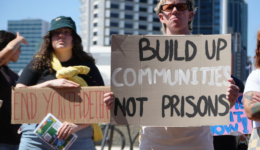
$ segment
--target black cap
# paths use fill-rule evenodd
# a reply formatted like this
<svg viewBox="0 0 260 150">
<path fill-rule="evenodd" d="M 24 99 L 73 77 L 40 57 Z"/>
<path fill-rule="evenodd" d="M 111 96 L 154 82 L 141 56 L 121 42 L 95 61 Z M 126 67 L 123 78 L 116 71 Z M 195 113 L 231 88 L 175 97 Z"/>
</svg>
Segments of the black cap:
<svg viewBox="0 0 260 150">
<path fill-rule="evenodd" d="M 76 27 L 75 22 L 70 18 L 72 17 L 61 16 L 54 18 L 51 22 L 51 26 L 49 31 L 47 32 L 53 31 L 60 28 L 66 27 L 71 28 L 80 39 L 81 40 L 80 36 L 78 35 L 76 31 Z"/>
<path fill-rule="evenodd" d="M 51 21 L 51 27 L 49 31 L 52 31 L 60 28 L 67 27 L 71 28 L 72 29 L 76 32 L 76 27 L 75 23 L 71 18 L 71 17 L 60 16 L 58 17 L 57 17 Z"/>
</svg>

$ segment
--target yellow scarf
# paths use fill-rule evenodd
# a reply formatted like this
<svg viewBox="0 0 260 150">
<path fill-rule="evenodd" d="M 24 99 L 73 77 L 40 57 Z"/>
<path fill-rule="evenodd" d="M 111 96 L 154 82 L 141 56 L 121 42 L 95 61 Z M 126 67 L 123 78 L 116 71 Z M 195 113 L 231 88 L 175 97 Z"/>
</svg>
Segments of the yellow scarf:
<svg viewBox="0 0 260 150">
<path fill-rule="evenodd" d="M 51 61 L 52 67 L 55 71 L 56 69 L 56 75 L 57 79 L 65 78 L 76 83 L 80 84 L 80 86 L 88 86 L 88 85 L 85 81 L 85 80 L 78 76 L 76 75 L 81 74 L 85 74 L 85 75 L 89 73 L 90 69 L 89 67 L 83 66 L 78 66 L 66 67 L 62 67 L 61 63 L 60 62 L 54 53 L 52 53 L 52 63 Z M 93 141 L 98 141 L 102 139 L 103 138 L 103 134 L 98 124 L 92 124 L 93 132 Z"/>
</svg>

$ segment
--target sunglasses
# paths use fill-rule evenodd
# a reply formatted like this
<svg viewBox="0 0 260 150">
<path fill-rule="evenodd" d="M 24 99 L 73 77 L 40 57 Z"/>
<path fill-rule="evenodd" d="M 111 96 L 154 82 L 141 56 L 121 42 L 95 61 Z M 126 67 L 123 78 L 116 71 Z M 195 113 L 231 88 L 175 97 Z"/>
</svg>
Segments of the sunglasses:
<svg viewBox="0 0 260 150">
<path fill-rule="evenodd" d="M 173 4 L 165 4 L 161 6 L 161 10 L 163 11 L 170 12 L 174 9 L 175 6 L 178 11 L 183 11 L 188 9 L 189 5 L 186 3 L 180 3 L 175 5 Z"/>
</svg>

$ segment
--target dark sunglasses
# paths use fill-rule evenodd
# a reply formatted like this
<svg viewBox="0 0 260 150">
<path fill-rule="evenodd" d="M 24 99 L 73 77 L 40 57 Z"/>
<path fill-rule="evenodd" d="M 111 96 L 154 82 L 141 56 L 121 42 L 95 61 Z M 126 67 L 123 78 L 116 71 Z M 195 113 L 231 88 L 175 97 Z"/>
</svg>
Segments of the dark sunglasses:
<svg viewBox="0 0 260 150">
<path fill-rule="evenodd" d="M 180 3 L 175 5 L 173 4 L 165 4 L 161 6 L 161 10 L 163 11 L 170 12 L 174 9 L 175 6 L 178 11 L 183 11 L 187 9 L 189 9 L 189 5 L 186 3 Z"/>
</svg>

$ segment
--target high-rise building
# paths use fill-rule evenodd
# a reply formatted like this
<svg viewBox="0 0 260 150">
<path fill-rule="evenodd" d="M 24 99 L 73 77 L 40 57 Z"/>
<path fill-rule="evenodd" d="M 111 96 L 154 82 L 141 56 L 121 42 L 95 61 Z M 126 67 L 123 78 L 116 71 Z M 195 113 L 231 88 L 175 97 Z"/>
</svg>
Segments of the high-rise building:
<svg viewBox="0 0 260 150">
<path fill-rule="evenodd" d="M 236 44 L 232 46 L 232 52 L 236 52 L 232 55 L 234 56 L 233 62 L 234 66 L 233 67 L 233 71 L 234 75 L 240 79 L 240 80 L 245 81 L 247 77 L 245 74 L 246 70 L 246 64 L 245 62 L 247 58 L 247 26 L 248 12 L 247 8 L 248 8 L 246 0 L 195 0 L 195 4 L 198 9 L 194 16 L 193 30 L 193 34 L 232 34 L 232 44 Z M 239 41 L 233 41 L 237 39 Z M 240 65 L 240 67 L 237 66 Z"/>
<path fill-rule="evenodd" d="M 237 78 L 241 79 L 246 79 L 248 75 L 247 75 L 246 71 L 247 72 L 246 68 L 247 64 L 247 57 L 244 56 L 247 56 L 246 50 L 243 48 L 242 43 L 242 38 L 240 33 L 233 33 L 232 36 L 232 47 L 233 63 L 233 73 Z M 243 81 L 245 80 L 241 80 Z"/>
<path fill-rule="evenodd" d="M 255 62 L 251 59 L 254 59 L 250 56 L 247 57 L 246 68 L 246 76 L 247 78 L 253 69 L 253 62 Z"/>
<path fill-rule="evenodd" d="M 21 47 L 21 53 L 17 63 L 10 62 L 9 65 L 10 69 L 18 73 L 25 68 L 25 67 L 29 62 L 32 58 L 35 53 L 39 50 L 39 45 L 41 44 L 42 38 L 47 32 L 50 28 L 50 24 L 48 22 L 38 19 L 25 19 L 21 20 L 12 20 L 8 21 L 8 31 L 13 32 L 15 35 L 17 31 L 18 32 L 19 32 L 21 36 L 25 37 L 25 38 L 29 43 L 29 45 L 26 45 L 22 44 Z"/>
<path fill-rule="evenodd" d="M 110 36 L 113 34 L 128 34 L 132 35 L 149 34 L 162 34 L 160 30 L 161 28 L 161 24 L 158 17 L 153 10 L 157 3 L 157 0 L 80 0 L 81 4 L 80 10 L 82 15 L 80 16 L 81 22 L 80 29 L 81 27 L 81 33 L 80 35 L 82 38 L 84 50 L 91 53 L 93 57 L 97 59 L 97 65 L 104 79 L 106 85 L 110 85 L 110 62 L 111 52 L 110 44 L 111 46 Z"/>
<path fill-rule="evenodd" d="M 110 36 L 113 34 L 132 34 L 136 35 L 141 34 L 161 34 L 160 30 L 161 24 L 158 17 L 154 12 L 154 8 L 157 3 L 157 0 L 80 0 L 82 4 L 80 8 L 82 13 L 80 17 L 81 21 L 81 26 L 80 24 L 81 31 L 81 35 L 83 42 L 84 47 L 86 51 L 90 51 L 91 46 L 110 46 Z"/>
<path fill-rule="evenodd" d="M 195 6 L 198 8 L 194 15 L 193 28 L 193 34 L 218 34 L 222 33 L 221 26 L 221 14 L 222 16 L 221 3 L 219 2 L 223 0 L 210 0 L 212 1 L 206 0 L 195 0 Z"/>
</svg>

